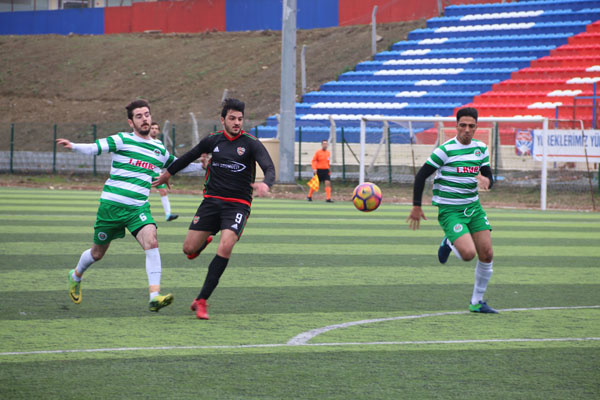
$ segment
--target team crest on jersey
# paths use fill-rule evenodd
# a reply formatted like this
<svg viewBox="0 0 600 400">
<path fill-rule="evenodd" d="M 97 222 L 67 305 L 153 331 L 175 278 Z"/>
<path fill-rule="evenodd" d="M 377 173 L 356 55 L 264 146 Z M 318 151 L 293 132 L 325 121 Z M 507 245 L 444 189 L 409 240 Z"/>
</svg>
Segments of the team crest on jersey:
<svg viewBox="0 0 600 400">
<path fill-rule="evenodd" d="M 200 217 L 198 216 L 194 216 L 193 220 L 193 224 L 197 224 L 199 221 Z"/>
<path fill-rule="evenodd" d="M 480 157 L 481 155 L 482 154 L 480 150 L 476 150 L 474 153 L 475 156 Z"/>
<path fill-rule="evenodd" d="M 161 153 L 159 149 L 154 149 L 154 153 L 156 156 L 160 156 Z"/>
<path fill-rule="evenodd" d="M 463 228 L 462 224 L 456 224 L 453 229 L 456 233 L 460 232 L 464 229 Z"/>
<path fill-rule="evenodd" d="M 245 153 L 246 149 L 243 147 L 238 147 L 237 150 L 238 155 L 241 156 Z"/>
<path fill-rule="evenodd" d="M 107 239 L 107 234 L 104 232 L 99 232 L 98 235 L 97 234 L 99 240 L 103 241 Z"/>
</svg>

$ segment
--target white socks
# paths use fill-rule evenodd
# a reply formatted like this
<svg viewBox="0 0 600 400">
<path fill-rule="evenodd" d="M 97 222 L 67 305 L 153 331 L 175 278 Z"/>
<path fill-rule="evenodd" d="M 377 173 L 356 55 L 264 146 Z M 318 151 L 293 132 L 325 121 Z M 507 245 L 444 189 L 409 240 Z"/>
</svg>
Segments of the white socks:
<svg viewBox="0 0 600 400">
<path fill-rule="evenodd" d="M 78 263 L 76 267 L 76 270 L 81 276 L 90 265 L 96 261 L 92 256 L 91 253 L 91 249 L 86 249 L 82 254 Z M 77 283 L 81 281 L 81 277 L 78 277 L 74 272 L 72 275 L 73 281 L 74 279 Z"/>
<path fill-rule="evenodd" d="M 161 200 L 164 210 L 166 218 L 168 218 L 171 214 L 171 208 L 168 196 L 161 196 Z"/>
<path fill-rule="evenodd" d="M 473 292 L 471 300 L 471 304 L 477 304 L 483 300 L 483 296 L 486 290 L 489 281 L 491 277 L 493 272 L 492 268 L 493 264 L 493 261 L 489 263 L 484 263 L 478 260 L 476 265 L 475 272 L 475 280 Z"/>
<path fill-rule="evenodd" d="M 145 250 L 146 256 L 146 270 L 148 278 L 149 286 L 156 285 L 160 285 L 161 275 L 161 261 L 159 252 L 158 248 L 152 248 L 154 249 Z"/>
</svg>

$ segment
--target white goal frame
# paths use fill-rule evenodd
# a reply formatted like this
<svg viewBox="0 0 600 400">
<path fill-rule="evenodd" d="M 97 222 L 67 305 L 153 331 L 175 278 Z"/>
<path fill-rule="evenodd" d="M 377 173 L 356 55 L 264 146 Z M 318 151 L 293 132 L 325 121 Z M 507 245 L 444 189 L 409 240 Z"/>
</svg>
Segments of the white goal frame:
<svg viewBox="0 0 600 400">
<path fill-rule="evenodd" d="M 542 159 L 541 182 L 540 198 L 541 210 L 546 210 L 547 206 L 547 181 L 548 167 L 547 144 L 548 126 L 549 118 L 538 116 L 523 116 L 521 117 L 482 117 L 478 118 L 478 122 L 531 122 L 542 123 L 542 131 L 543 135 L 542 146 Z M 359 183 L 364 183 L 365 177 L 365 161 L 366 127 L 367 122 L 456 122 L 456 117 L 423 117 L 413 116 L 395 117 L 391 116 L 387 117 L 382 117 L 371 116 L 369 117 L 362 117 L 360 121 L 360 155 L 359 178 Z"/>
</svg>

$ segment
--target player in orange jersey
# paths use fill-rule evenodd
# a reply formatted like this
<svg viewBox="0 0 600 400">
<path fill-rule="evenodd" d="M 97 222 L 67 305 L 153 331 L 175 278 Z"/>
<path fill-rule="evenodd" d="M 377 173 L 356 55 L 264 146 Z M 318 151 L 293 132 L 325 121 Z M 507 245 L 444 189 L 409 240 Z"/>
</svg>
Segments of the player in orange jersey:
<svg viewBox="0 0 600 400">
<path fill-rule="evenodd" d="M 328 140 L 322 140 L 321 144 L 322 148 L 316 151 L 314 155 L 312 160 L 312 164 L 313 174 L 317 174 L 319 182 L 324 182 L 325 186 L 326 198 L 326 202 L 333 203 L 331 196 L 330 167 L 330 152 L 327 150 L 328 146 Z M 314 192 L 312 188 L 311 188 L 308 195 L 307 200 L 312 202 L 312 196 Z"/>
</svg>

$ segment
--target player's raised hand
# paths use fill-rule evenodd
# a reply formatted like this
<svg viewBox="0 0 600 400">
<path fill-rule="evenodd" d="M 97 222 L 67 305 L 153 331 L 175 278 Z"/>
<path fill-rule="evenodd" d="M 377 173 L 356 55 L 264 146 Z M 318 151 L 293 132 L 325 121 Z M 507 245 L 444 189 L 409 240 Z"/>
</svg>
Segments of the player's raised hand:
<svg viewBox="0 0 600 400">
<path fill-rule="evenodd" d="M 263 182 L 259 182 L 257 183 L 250 184 L 254 189 L 256 192 L 256 196 L 259 197 L 263 197 L 267 195 L 269 191 L 269 186 Z"/>
<path fill-rule="evenodd" d="M 73 149 L 73 145 L 72 142 L 67 139 L 62 138 L 58 138 L 57 140 L 56 138 L 56 143 L 63 146 L 68 149 Z"/>
<path fill-rule="evenodd" d="M 165 170 L 156 180 L 152 182 L 152 187 L 156 187 L 162 184 L 166 184 L 170 190 L 170 186 L 169 179 L 172 175 L 167 171 Z"/>
<path fill-rule="evenodd" d="M 406 221 L 407 222 L 409 223 L 409 227 L 413 230 L 419 229 L 420 225 L 420 221 L 421 219 L 426 220 L 428 220 L 427 219 L 423 211 L 421 206 L 413 206 L 409 215 Z"/>
</svg>

